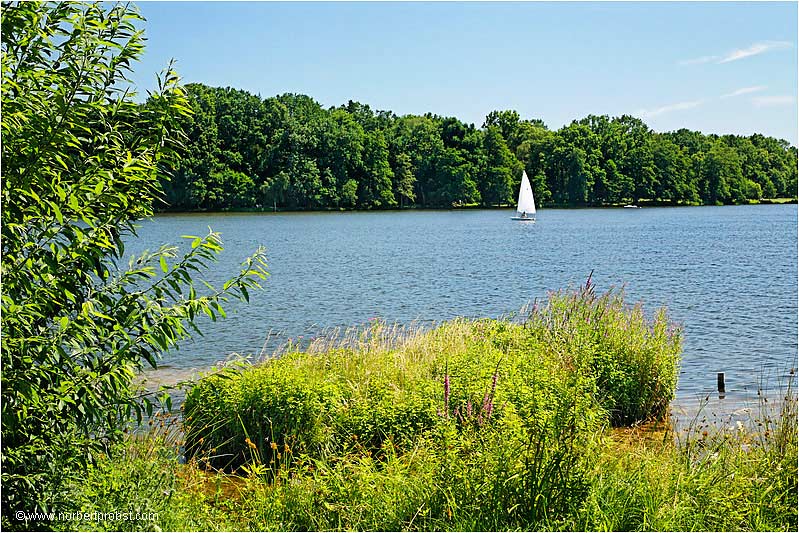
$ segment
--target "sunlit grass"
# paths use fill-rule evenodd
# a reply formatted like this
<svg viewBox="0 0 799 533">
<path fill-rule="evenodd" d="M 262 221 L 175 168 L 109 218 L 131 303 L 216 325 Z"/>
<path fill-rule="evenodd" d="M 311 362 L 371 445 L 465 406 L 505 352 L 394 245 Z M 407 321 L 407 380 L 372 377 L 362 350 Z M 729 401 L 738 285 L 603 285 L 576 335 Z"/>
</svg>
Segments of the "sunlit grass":
<svg viewBox="0 0 799 533">
<path fill-rule="evenodd" d="M 158 513 L 157 524 L 106 523 L 103 528 L 282 530 L 796 530 L 797 449 L 796 396 L 790 387 L 776 410 L 764 410 L 745 425 L 699 419 L 676 432 L 668 419 L 668 405 L 674 393 L 681 345 L 681 329 L 670 323 L 664 309 L 648 316 L 640 305 L 626 305 L 621 290 L 596 294 L 590 283 L 574 290 L 555 293 L 519 317 L 500 320 L 456 320 L 432 327 L 390 325 L 374 319 L 365 327 L 326 333 L 300 346 L 294 342 L 253 367 L 226 370 L 204 378 L 187 396 L 184 419 L 155 419 L 150 434 L 135 436 L 90 472 L 85 486 L 75 487 L 74 502 L 85 510 L 106 501 L 142 507 Z M 92 523 L 64 523 L 68 529 L 92 528 Z M 187 462 L 182 464 L 183 436 L 185 430 Z"/>
<path fill-rule="evenodd" d="M 73 508 L 88 511 L 111 506 L 157 513 L 158 523 L 71 522 L 56 525 L 58 529 L 267 530 L 549 530 L 741 530 L 796 531 L 797 522 L 797 481 L 796 398 L 790 393 L 779 411 L 765 419 L 758 417 L 740 424 L 697 424 L 678 437 L 665 423 L 602 430 L 585 473 L 582 503 L 532 521 L 514 517 L 503 490 L 513 483 L 501 478 L 512 468 L 517 448 L 498 438 L 499 432 L 479 432 L 459 436 L 451 431 L 418 439 L 413 447 L 403 451 L 385 442 L 379 458 L 368 454 L 354 442 L 348 453 L 322 460 L 303 458 L 271 479 L 253 471 L 230 475 L 203 468 L 195 461 L 181 465 L 174 439 L 156 431 L 131 439 L 109 458 L 101 458 L 82 484 L 73 490 Z"/>
</svg>

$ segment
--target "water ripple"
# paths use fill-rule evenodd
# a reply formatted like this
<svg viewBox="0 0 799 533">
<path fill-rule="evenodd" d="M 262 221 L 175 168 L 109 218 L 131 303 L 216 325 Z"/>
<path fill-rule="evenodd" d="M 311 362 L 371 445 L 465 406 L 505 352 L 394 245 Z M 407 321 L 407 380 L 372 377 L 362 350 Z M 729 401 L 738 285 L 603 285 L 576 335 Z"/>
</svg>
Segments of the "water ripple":
<svg viewBox="0 0 799 533">
<path fill-rule="evenodd" d="M 165 356 L 174 371 L 208 367 L 232 352 L 259 354 L 270 331 L 282 333 L 270 339 L 270 347 L 289 337 L 314 334 L 323 329 L 366 323 L 370 317 L 381 317 L 391 322 L 440 321 L 458 316 L 495 317 L 514 312 L 535 299 L 544 299 L 548 291 L 582 283 L 591 271 L 598 286 L 625 285 L 630 300 L 642 300 L 649 311 L 665 304 L 674 320 L 685 325 L 685 350 L 677 397 L 690 398 L 714 391 L 716 372 L 726 371 L 729 394 L 756 390 L 764 376 L 781 375 L 797 363 L 797 216 L 796 205 L 683 208 L 542 210 L 536 225 L 510 222 L 508 212 L 495 210 L 377 212 L 373 213 L 216 214 L 162 215 L 144 223 L 138 239 L 128 243 L 132 252 L 180 241 L 181 234 L 198 234 L 208 226 L 222 233 L 226 248 L 218 267 L 206 277 L 217 284 L 236 272 L 240 261 L 260 244 L 266 245 L 271 275 L 264 290 L 252 295 L 250 306 L 234 305 L 228 321 L 204 324 L 205 337 Z"/>
</svg>

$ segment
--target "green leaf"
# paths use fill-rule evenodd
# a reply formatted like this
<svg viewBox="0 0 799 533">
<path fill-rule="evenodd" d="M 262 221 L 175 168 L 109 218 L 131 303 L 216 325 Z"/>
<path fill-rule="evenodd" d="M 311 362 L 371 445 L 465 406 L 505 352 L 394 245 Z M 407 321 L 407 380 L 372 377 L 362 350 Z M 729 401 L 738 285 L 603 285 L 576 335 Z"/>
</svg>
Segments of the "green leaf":
<svg viewBox="0 0 799 533">
<path fill-rule="evenodd" d="M 62 225 L 64 224 L 64 219 L 60 209 L 59 208 L 55 203 L 51 202 L 49 202 L 50 205 L 53 210 L 53 211 L 58 222 Z"/>
</svg>

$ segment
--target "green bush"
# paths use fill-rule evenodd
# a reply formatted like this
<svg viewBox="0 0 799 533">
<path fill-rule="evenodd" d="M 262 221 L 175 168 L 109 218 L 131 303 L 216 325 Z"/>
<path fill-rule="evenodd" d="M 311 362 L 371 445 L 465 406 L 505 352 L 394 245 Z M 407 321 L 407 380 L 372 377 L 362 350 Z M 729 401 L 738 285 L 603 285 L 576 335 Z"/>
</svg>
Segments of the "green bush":
<svg viewBox="0 0 799 533">
<path fill-rule="evenodd" d="M 387 367 L 356 382 L 335 371 L 351 365 L 360 355 L 350 350 L 342 349 L 312 356 L 299 353 L 292 353 L 239 373 L 209 376 L 188 392 L 184 407 L 188 455 L 203 459 L 216 468 L 236 468 L 252 460 L 255 454 L 258 460 L 270 465 L 278 451 L 289 448 L 295 456 L 305 454 L 320 458 L 347 449 L 356 444 L 377 453 L 386 438 L 403 443 L 437 423 L 433 384 L 418 383 L 409 389 L 400 387 L 384 373 Z"/>
<path fill-rule="evenodd" d="M 682 345 L 682 330 L 669 322 L 665 309 L 659 309 L 651 319 L 647 318 L 641 305 L 629 306 L 625 304 L 623 290 L 611 290 L 597 296 L 590 280 L 576 291 L 553 293 L 544 307 L 534 306 L 526 324 L 533 336 L 569 369 L 591 376 L 595 380 L 599 401 L 609 412 L 611 422 L 618 427 L 664 417 L 676 389 Z"/>
<path fill-rule="evenodd" d="M 528 424 L 548 418 L 566 389 L 579 382 L 579 392 L 599 398 L 596 410 L 606 410 L 614 424 L 628 424 L 664 416 L 675 389 L 681 341 L 680 330 L 672 327 L 662 309 L 649 321 L 640 306 L 626 307 L 622 292 L 609 291 L 597 297 L 590 283 L 576 291 L 553 294 L 544 309 L 535 309 L 522 325 L 506 320 L 456 320 L 429 331 L 396 331 L 379 321 L 339 343 L 308 353 L 291 352 L 231 376 L 209 376 L 189 392 L 185 406 L 189 454 L 207 457 L 215 468 L 245 465 L 257 450 L 259 460 L 271 461 L 273 445 L 316 457 L 341 452 L 354 442 L 376 453 L 387 438 L 397 445 L 410 445 L 418 436 L 450 420 L 461 428 L 470 425 L 482 426 L 512 411 Z M 590 405 L 581 406 L 587 412 L 574 423 L 595 419 Z"/>
<path fill-rule="evenodd" d="M 602 429 L 610 420 L 620 425 L 663 415 L 675 388 L 680 341 L 679 330 L 670 328 L 663 310 L 649 321 L 638 306 L 626 307 L 622 294 L 612 291 L 596 297 L 590 284 L 577 291 L 553 294 L 545 308 L 533 312 L 522 324 L 507 320 L 454 320 L 430 330 L 398 330 L 378 321 L 335 342 L 312 346 L 305 352 L 293 351 L 232 374 L 211 376 L 201 380 L 188 394 L 184 412 L 189 454 L 207 461 L 216 468 L 229 467 L 251 474 L 268 474 L 256 513 L 277 529 L 378 529 L 382 528 L 493 529 L 576 526 L 581 507 L 591 490 L 592 460 L 602 440 Z M 384 512 L 385 498 L 407 489 L 413 500 Z M 431 492 L 410 490 L 404 477 L 412 472 Z M 305 506 L 321 504 L 320 510 L 303 520 Z M 364 488 L 381 486 L 378 497 Z M 309 468 L 314 472 L 312 482 L 303 473 Z"/>
<path fill-rule="evenodd" d="M 502 417 L 487 425 L 459 425 L 454 419 L 444 420 L 428 431 L 418 434 L 412 445 L 399 445 L 386 438 L 376 453 L 356 445 L 345 451 L 314 459 L 300 458 L 265 482 L 262 477 L 250 478 L 248 489 L 242 495 L 244 511 L 253 529 L 290 530 L 482 530 L 529 529 L 534 524 L 547 524 L 552 516 L 574 515 L 589 492 L 588 474 L 596 445 L 600 418 L 590 395 L 574 393 L 582 388 L 574 382 L 572 388 L 561 388 L 556 402 L 533 423 L 523 420 L 508 407 Z M 586 408 L 597 416 L 587 427 Z"/>
<path fill-rule="evenodd" d="M 300 494 L 279 484 L 281 470 L 293 472 L 308 460 L 318 469 L 333 472 L 363 460 L 374 461 L 377 469 L 392 457 L 416 453 L 426 453 L 424 471 L 438 473 L 430 482 L 444 490 L 435 510 L 427 509 L 429 519 L 449 521 L 465 515 L 475 519 L 477 509 L 490 509 L 478 519 L 484 528 L 500 515 L 521 524 L 576 506 L 585 493 L 585 465 L 605 413 L 594 400 L 592 379 L 566 370 L 557 359 L 548 358 L 522 325 L 492 320 L 456 320 L 429 331 L 411 331 L 392 339 L 384 336 L 385 325 L 377 321 L 357 339 L 343 342 L 336 348 L 310 353 L 291 353 L 234 374 L 206 377 L 188 393 L 184 409 L 188 453 L 217 468 L 242 467 L 239 471 L 268 473 L 275 489 L 283 495 Z M 336 521 L 310 525 L 279 521 L 280 527 L 338 527 Z M 467 509 L 452 505 L 454 501 L 474 503 Z M 404 520 L 412 522 L 413 515 L 394 518 Z M 336 517 L 348 524 L 352 518 Z"/>
<path fill-rule="evenodd" d="M 137 387 L 136 374 L 145 366 L 156 367 L 160 354 L 196 330 L 195 317 L 204 313 L 216 318 L 229 295 L 245 299 L 265 273 L 264 257 L 259 251 L 224 288 L 197 295 L 191 279 L 223 250 L 218 234 L 192 239 L 191 250 L 181 257 L 176 246 L 166 246 L 121 265 L 125 252 L 124 241 L 136 232 L 136 221 L 151 215 L 153 202 L 160 196 L 158 180 L 180 140 L 176 119 L 189 111 L 177 76 L 169 69 L 145 104 L 137 103 L 128 86 L 130 68 L 143 52 L 143 34 L 137 27 L 142 19 L 131 4 L 13 2 L 2 5 L 2 223 L 2 410 L 2 528 L 22 527 L 13 519 L 15 510 L 32 512 L 70 509 L 69 485 L 122 437 L 123 429 L 153 407 Z"/>
<path fill-rule="evenodd" d="M 288 371 L 286 367 L 292 362 L 290 355 L 279 365 L 264 365 L 239 374 L 223 373 L 207 377 L 188 393 L 184 405 L 186 420 L 186 447 L 188 456 L 202 458 L 216 468 L 238 467 L 250 460 L 256 452 L 260 460 L 270 463 L 278 450 L 288 446 L 296 453 L 318 455 L 328 447 L 332 436 L 330 428 L 332 412 L 344 400 L 335 383 L 323 384 L 312 382 L 305 376 Z"/>
</svg>

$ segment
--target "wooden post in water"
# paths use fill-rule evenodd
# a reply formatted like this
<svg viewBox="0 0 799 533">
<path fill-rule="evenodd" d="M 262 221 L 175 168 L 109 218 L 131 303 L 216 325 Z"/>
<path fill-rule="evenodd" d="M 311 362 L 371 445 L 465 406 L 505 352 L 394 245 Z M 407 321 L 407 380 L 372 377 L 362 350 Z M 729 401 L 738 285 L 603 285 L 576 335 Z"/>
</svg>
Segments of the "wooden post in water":
<svg viewBox="0 0 799 533">
<path fill-rule="evenodd" d="M 726 391 L 725 388 L 725 375 L 722 371 L 717 374 L 717 384 L 718 390 L 720 397 L 724 395 Z"/>
</svg>

